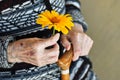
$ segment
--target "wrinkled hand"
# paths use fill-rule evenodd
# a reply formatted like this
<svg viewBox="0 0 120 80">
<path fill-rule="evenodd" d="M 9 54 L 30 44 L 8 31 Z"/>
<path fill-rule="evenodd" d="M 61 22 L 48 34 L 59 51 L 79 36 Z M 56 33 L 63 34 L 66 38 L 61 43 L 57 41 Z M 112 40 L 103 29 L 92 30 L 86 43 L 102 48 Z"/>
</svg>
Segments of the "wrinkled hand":
<svg viewBox="0 0 120 80">
<path fill-rule="evenodd" d="M 62 35 L 61 40 L 64 47 L 68 50 L 70 49 L 71 45 L 72 42 L 74 56 L 73 57 L 73 61 L 77 60 L 79 57 L 79 56 L 83 56 L 88 55 L 89 52 L 92 46 L 93 42 L 93 41 L 88 35 L 84 33 L 81 25 L 76 23 L 75 24 L 75 25 L 71 31 L 66 35 Z"/>
<path fill-rule="evenodd" d="M 58 40 L 60 35 L 58 34 L 55 35 L 47 39 L 35 38 L 28 38 L 19 40 L 14 42 L 10 44 L 9 43 L 8 50 L 8 61 L 11 62 L 23 62 L 32 64 L 38 66 L 43 66 L 47 64 L 55 63 L 58 59 L 59 51 L 59 47 L 57 43 Z M 52 48 L 50 48 L 48 48 L 50 49 L 46 48 L 50 46 L 52 46 Z"/>
</svg>

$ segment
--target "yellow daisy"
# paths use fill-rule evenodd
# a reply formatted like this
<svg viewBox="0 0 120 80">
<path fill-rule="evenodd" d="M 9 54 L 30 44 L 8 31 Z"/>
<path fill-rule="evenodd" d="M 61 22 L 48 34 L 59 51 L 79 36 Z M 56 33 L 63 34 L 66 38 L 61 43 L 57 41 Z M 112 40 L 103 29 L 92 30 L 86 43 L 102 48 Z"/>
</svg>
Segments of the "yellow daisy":
<svg viewBox="0 0 120 80">
<path fill-rule="evenodd" d="M 42 28 L 48 27 L 50 30 L 52 28 L 58 31 L 59 33 L 61 31 L 63 34 L 67 34 L 70 29 L 71 31 L 71 29 L 74 25 L 72 21 L 72 17 L 68 14 L 64 15 L 63 14 L 59 14 L 59 13 L 53 10 L 51 12 L 47 10 L 38 15 L 39 16 L 36 21 L 37 24 L 41 24 L 42 26 Z"/>
</svg>

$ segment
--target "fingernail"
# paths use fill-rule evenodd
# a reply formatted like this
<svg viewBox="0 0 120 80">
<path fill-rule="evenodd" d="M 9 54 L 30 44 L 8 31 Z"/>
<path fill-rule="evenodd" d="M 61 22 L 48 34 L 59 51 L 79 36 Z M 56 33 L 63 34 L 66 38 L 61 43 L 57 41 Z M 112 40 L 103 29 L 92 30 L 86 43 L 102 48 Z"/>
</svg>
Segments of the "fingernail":
<svg viewBox="0 0 120 80">
<path fill-rule="evenodd" d="M 70 48 L 69 44 L 68 46 L 67 44 L 66 49 L 69 50 Z"/>
</svg>

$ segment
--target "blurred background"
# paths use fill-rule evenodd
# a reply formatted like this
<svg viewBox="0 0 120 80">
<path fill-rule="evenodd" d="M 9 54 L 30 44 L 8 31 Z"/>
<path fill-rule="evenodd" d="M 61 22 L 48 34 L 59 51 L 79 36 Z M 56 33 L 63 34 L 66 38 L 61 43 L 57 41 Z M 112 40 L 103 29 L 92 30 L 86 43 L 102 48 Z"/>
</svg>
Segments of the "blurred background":
<svg viewBox="0 0 120 80">
<path fill-rule="evenodd" d="M 90 52 L 90 57 L 93 63 L 93 65 L 94 69 L 100 80 L 120 80 L 120 62 L 120 0 L 80 0 L 81 2 L 82 12 L 84 16 L 87 23 L 88 23 L 89 27 L 87 32 L 90 37 L 94 40 L 94 44 L 93 47 Z"/>
</svg>

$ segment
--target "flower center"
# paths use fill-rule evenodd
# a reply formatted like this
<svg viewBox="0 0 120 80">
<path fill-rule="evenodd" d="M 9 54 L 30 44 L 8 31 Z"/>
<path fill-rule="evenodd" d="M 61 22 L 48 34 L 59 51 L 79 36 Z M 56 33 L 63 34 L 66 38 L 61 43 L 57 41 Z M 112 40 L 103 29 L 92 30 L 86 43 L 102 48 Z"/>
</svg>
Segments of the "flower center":
<svg viewBox="0 0 120 80">
<path fill-rule="evenodd" d="M 51 20 L 51 21 L 54 25 L 54 23 L 59 23 L 60 19 L 56 18 L 58 17 L 53 17 Z"/>
</svg>

